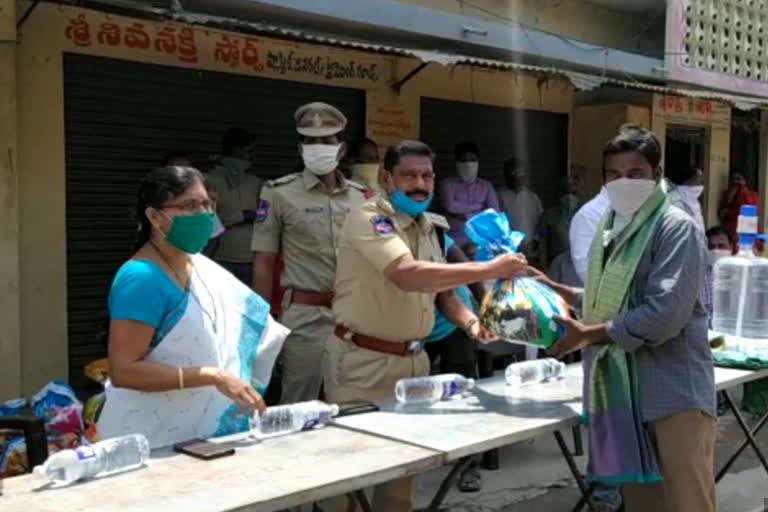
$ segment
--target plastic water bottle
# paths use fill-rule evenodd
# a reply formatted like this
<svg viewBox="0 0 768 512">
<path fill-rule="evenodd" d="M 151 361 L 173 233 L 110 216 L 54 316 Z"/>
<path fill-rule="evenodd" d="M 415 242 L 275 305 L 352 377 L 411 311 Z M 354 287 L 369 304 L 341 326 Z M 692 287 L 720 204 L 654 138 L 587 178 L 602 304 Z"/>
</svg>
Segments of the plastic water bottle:
<svg viewBox="0 0 768 512">
<path fill-rule="evenodd" d="M 757 228 L 757 208 L 753 206 L 743 206 L 739 217 L 740 251 L 736 256 L 719 259 L 713 269 L 713 312 L 712 327 L 714 331 L 734 336 L 748 338 L 765 338 L 768 327 L 768 260 L 756 257 L 753 249 Z"/>
<path fill-rule="evenodd" d="M 117 438 L 109 439 L 90 445 L 59 451 L 48 458 L 45 463 L 34 468 L 34 473 L 46 479 L 57 486 L 65 486 L 82 479 L 108 475 L 138 468 L 144 465 L 149 457 L 150 451 L 149 442 L 143 434 L 134 434 Z"/>
<path fill-rule="evenodd" d="M 402 404 L 429 404 L 459 396 L 475 386 L 475 379 L 466 378 L 458 374 L 442 374 L 433 376 L 401 379 L 397 381 L 395 388 L 396 400 Z"/>
<path fill-rule="evenodd" d="M 268 437 L 293 433 L 310 429 L 327 424 L 331 419 L 339 413 L 338 405 L 325 403 L 317 400 L 279 406 L 268 407 L 262 417 L 255 413 L 251 420 L 251 432 L 258 437 Z"/>
<path fill-rule="evenodd" d="M 505 371 L 505 377 L 508 385 L 516 387 L 528 384 L 537 383 L 564 377 L 566 366 L 564 363 L 552 358 L 521 362 L 510 364 Z"/>
</svg>

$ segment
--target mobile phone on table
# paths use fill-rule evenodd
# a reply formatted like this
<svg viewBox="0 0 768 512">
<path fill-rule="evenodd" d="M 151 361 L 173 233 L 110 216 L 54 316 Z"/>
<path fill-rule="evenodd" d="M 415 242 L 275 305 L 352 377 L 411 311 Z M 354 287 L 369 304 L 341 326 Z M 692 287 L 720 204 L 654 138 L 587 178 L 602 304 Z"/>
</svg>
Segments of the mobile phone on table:
<svg viewBox="0 0 768 512">
<path fill-rule="evenodd" d="M 202 439 L 194 439 L 178 443 L 173 446 L 174 452 L 185 454 L 203 460 L 210 460 L 235 454 L 235 449 L 227 443 L 216 443 Z"/>
</svg>

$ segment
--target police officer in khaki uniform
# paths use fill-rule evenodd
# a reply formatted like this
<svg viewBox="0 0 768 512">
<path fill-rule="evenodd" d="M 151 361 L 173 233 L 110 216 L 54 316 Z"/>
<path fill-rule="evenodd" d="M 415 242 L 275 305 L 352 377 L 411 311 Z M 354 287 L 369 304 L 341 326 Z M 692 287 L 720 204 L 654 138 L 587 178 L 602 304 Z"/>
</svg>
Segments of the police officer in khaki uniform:
<svg viewBox="0 0 768 512">
<path fill-rule="evenodd" d="M 334 325 L 331 308 L 337 259 L 337 239 L 344 221 L 349 213 L 358 209 L 365 200 L 362 186 L 347 180 L 337 168 L 344 151 L 341 135 L 348 121 L 339 110 L 325 103 L 310 103 L 299 108 L 294 115 L 299 136 L 299 150 L 304 163 L 304 171 L 290 174 L 266 184 L 255 217 L 251 247 L 253 251 L 253 287 L 266 301 L 271 298 L 276 257 L 281 251 L 283 260 L 282 284 L 285 289 L 281 322 L 293 331 L 284 344 L 282 355 L 283 370 L 281 403 L 291 403 L 318 398 L 322 382 L 321 360 L 324 344 Z"/>
<path fill-rule="evenodd" d="M 487 263 L 445 263 L 440 239 L 449 226 L 443 217 L 425 212 L 434 193 L 433 153 L 424 143 L 405 140 L 390 147 L 386 154 L 380 181 L 386 196 L 377 196 L 352 213 L 345 224 L 339 242 L 339 258 L 336 277 L 336 292 L 333 308 L 337 324 L 327 343 L 323 361 L 326 395 L 329 402 L 353 400 L 384 400 L 394 398 L 394 385 L 399 378 L 429 375 L 429 360 L 423 349 L 423 341 L 433 329 L 436 303 L 446 317 L 480 342 L 490 341 L 490 335 L 480 326 L 474 313 L 468 309 L 454 291 L 457 286 L 499 278 L 508 278 L 525 273 L 526 264 L 524 256 L 507 254 Z M 373 508 L 378 512 L 409 512 L 412 508 L 412 478 L 405 478 L 376 487 Z"/>
<path fill-rule="evenodd" d="M 208 185 L 212 187 L 217 195 L 217 214 L 226 229 L 218 239 L 216 248 L 212 255 L 215 260 L 231 272 L 246 285 L 250 286 L 252 257 L 250 248 L 252 229 L 263 181 L 256 173 L 251 155 L 256 138 L 253 134 L 241 128 L 236 127 L 228 130 L 222 138 L 222 154 L 215 159 L 207 178 Z"/>
</svg>

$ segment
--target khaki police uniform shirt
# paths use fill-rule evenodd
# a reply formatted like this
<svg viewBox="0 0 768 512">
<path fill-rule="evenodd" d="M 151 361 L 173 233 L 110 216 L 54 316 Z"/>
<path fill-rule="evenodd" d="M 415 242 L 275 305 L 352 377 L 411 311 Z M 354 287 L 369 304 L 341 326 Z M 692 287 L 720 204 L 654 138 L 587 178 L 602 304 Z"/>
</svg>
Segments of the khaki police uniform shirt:
<svg viewBox="0 0 768 512">
<path fill-rule="evenodd" d="M 339 259 L 336 277 L 336 292 L 333 306 L 336 322 L 356 333 L 394 342 L 418 340 L 428 337 L 434 326 L 436 294 L 404 291 L 399 288 L 384 275 L 385 268 L 404 255 L 410 254 L 414 259 L 437 262 L 444 262 L 443 256 L 437 236 L 436 225 L 447 230 L 447 221 L 441 216 L 429 213 L 414 218 L 396 211 L 387 199 L 376 197 L 367 202 L 358 211 L 351 214 L 344 226 L 339 245 Z"/>
<path fill-rule="evenodd" d="M 257 210 L 263 182 L 261 178 L 247 172 L 238 172 L 227 168 L 219 162 L 210 171 L 207 180 L 214 189 L 217 195 L 217 214 L 227 230 L 221 235 L 219 247 L 214 255 L 214 260 L 232 263 L 252 263 L 251 242 L 252 228 L 251 224 L 243 223 L 243 210 Z"/>
<path fill-rule="evenodd" d="M 337 170 L 342 187 L 334 191 L 329 191 L 320 179 L 307 169 L 267 183 L 262 195 L 253 229 L 251 248 L 254 252 L 282 253 L 284 265 L 281 283 L 283 287 L 320 292 L 333 292 L 337 261 L 338 238 L 343 223 L 349 213 L 357 210 L 365 201 L 362 187 L 345 179 Z"/>
<path fill-rule="evenodd" d="M 357 177 L 353 176 L 350 180 L 365 188 L 370 194 L 385 197 L 386 195 L 382 188 L 378 183 L 370 186 Z"/>
</svg>

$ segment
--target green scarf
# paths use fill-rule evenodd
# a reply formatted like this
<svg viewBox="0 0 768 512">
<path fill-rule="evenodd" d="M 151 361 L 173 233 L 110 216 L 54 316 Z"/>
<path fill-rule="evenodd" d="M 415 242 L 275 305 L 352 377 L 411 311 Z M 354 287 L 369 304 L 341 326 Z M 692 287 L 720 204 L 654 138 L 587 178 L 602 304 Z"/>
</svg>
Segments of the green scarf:
<svg viewBox="0 0 768 512">
<path fill-rule="evenodd" d="M 590 427 L 590 456 L 595 480 L 611 484 L 659 482 L 660 475 L 651 443 L 641 423 L 638 405 L 638 385 L 635 357 L 614 342 L 592 347 L 584 351 L 585 385 L 585 409 Z M 589 325 L 604 323 L 626 310 L 631 288 L 638 265 L 654 233 L 659 220 L 669 207 L 664 186 L 659 184 L 621 234 L 612 242 L 613 248 L 606 258 L 605 230 L 614 223 L 615 214 L 611 211 L 601 222 L 591 248 L 584 302 L 584 321 Z M 622 454 L 609 453 L 617 446 L 623 446 Z"/>
</svg>

